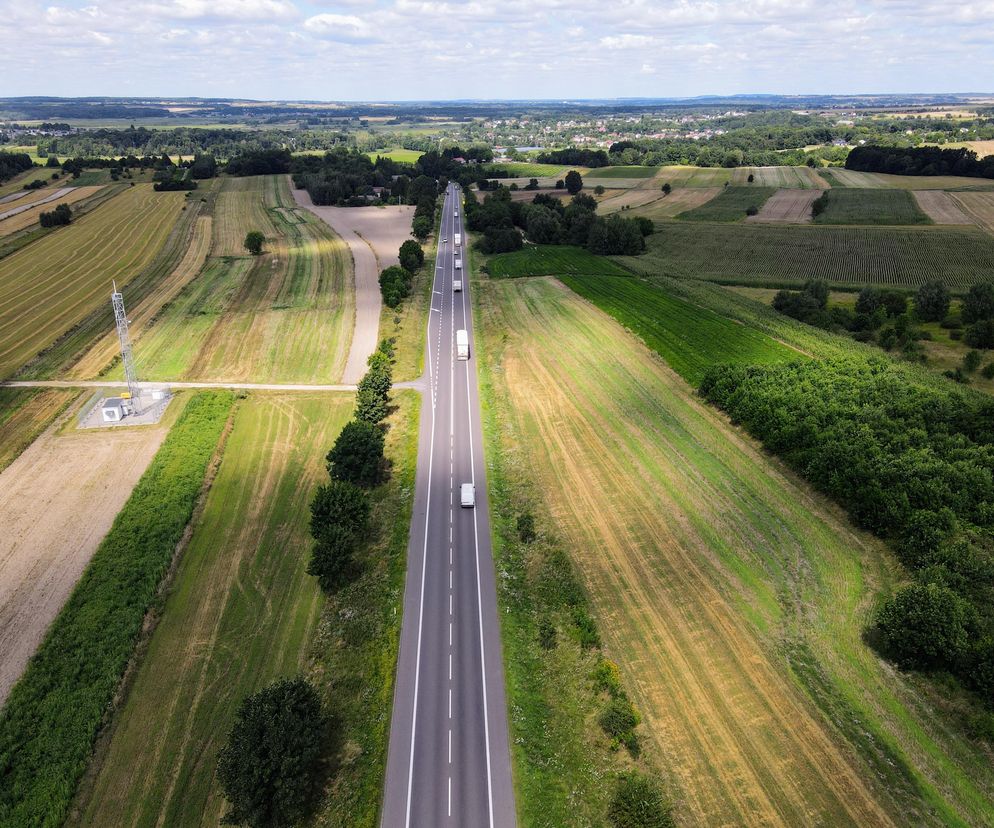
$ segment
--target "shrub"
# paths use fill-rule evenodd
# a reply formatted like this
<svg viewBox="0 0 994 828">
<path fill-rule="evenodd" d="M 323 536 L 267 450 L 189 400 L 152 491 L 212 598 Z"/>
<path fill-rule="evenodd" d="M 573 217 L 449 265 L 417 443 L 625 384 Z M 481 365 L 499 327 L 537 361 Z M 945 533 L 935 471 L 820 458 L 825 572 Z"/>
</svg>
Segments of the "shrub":
<svg viewBox="0 0 994 828">
<path fill-rule="evenodd" d="M 600 647 L 601 641 L 595 623 L 584 607 L 575 607 L 573 616 L 578 635 L 578 641 L 582 649 L 588 649 Z"/>
<path fill-rule="evenodd" d="M 245 249 L 252 255 L 260 255 L 263 251 L 263 245 L 265 241 L 265 237 L 263 233 L 257 230 L 252 230 L 247 233 L 244 242 Z"/>
<path fill-rule="evenodd" d="M 964 355 L 962 363 L 963 370 L 967 373 L 973 373 L 980 367 L 981 359 L 981 354 L 976 350 L 971 350 Z"/>
<path fill-rule="evenodd" d="M 411 273 L 404 268 L 396 265 L 387 268 L 380 274 L 379 281 L 382 296 L 385 303 L 392 308 L 397 307 L 403 299 L 409 295 L 412 284 Z"/>
<path fill-rule="evenodd" d="M 58 204 L 53 211 L 40 213 L 39 219 L 41 227 L 50 227 L 66 225 L 70 224 L 72 219 L 71 209 L 68 204 Z"/>
<path fill-rule="evenodd" d="M 614 738 L 623 741 L 633 733 L 634 729 L 639 724 L 639 719 L 630 701 L 623 694 L 611 698 L 598 720 L 603 730 Z"/>
<path fill-rule="evenodd" d="M 969 291 L 963 302 L 962 309 L 963 322 L 970 323 L 994 318 L 994 284 L 983 283 L 971 286 Z"/>
<path fill-rule="evenodd" d="M 951 589 L 932 583 L 907 586 L 885 602 L 877 611 L 876 624 L 882 635 L 886 650 L 901 666 L 919 669 L 948 669 L 954 667 L 966 652 L 968 643 L 968 631 L 972 621 L 971 607 Z"/>
<path fill-rule="evenodd" d="M 994 348 L 994 319 L 988 319 L 975 322 L 965 329 L 962 335 L 963 341 L 972 348 L 989 349 Z"/>
<path fill-rule="evenodd" d="M 621 777 L 608 809 L 608 818 L 612 828 L 672 828 L 675 824 L 673 820 L 670 807 L 657 783 L 642 775 L 632 773 Z"/>
<path fill-rule="evenodd" d="M 550 650 L 555 648 L 557 643 L 557 633 L 555 625 L 548 618 L 544 618 L 539 622 L 538 635 L 538 640 L 541 647 L 546 650 Z"/>
<path fill-rule="evenodd" d="M 317 691 L 306 680 L 280 680 L 244 699 L 239 708 L 226 745 L 220 750 L 217 769 L 219 783 L 232 808 L 223 821 L 228 824 L 246 824 L 254 828 L 275 828 L 299 823 L 311 810 L 321 789 L 320 773 L 328 726 Z"/>
<path fill-rule="evenodd" d="M 345 425 L 327 456 L 328 469 L 332 479 L 350 482 L 365 488 L 371 488 L 383 482 L 385 476 L 384 445 L 384 434 L 377 426 L 366 422 L 352 421 Z"/>
<path fill-rule="evenodd" d="M 746 216 L 754 216 L 758 214 L 759 210 L 755 205 L 751 205 L 746 208 Z"/>
<path fill-rule="evenodd" d="M 596 686 L 599 691 L 607 693 L 614 698 L 623 696 L 624 692 L 621 684 L 620 675 L 620 671 L 616 663 L 607 659 L 602 659 L 594 671 L 593 678 Z"/>
<path fill-rule="evenodd" d="M 341 526 L 333 525 L 324 530 L 321 537 L 315 544 L 306 570 L 307 574 L 317 577 L 321 590 L 330 595 L 349 581 L 354 574 L 353 555 L 357 544 L 355 535 Z"/>
<path fill-rule="evenodd" d="M 991 362 L 984 366 L 981 372 L 982 376 L 987 379 L 994 379 L 994 362 Z"/>
<path fill-rule="evenodd" d="M 517 532 L 520 540 L 524 543 L 532 543 L 537 537 L 534 525 L 534 516 L 530 513 L 526 512 L 518 516 L 517 521 Z"/>
<path fill-rule="evenodd" d="M 948 288 L 941 282 L 934 281 L 920 285 L 915 298 L 915 307 L 917 315 L 924 321 L 939 321 L 944 319 L 948 314 L 950 303 L 950 294 Z"/>
</svg>

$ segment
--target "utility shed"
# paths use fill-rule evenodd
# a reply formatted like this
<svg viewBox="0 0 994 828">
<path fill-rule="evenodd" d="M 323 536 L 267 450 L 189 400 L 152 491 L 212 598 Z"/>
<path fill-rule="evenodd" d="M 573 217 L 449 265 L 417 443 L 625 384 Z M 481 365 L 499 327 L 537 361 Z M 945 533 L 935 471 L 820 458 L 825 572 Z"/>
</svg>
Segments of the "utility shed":
<svg viewBox="0 0 994 828">
<path fill-rule="evenodd" d="M 103 422 L 118 422 L 124 417 L 124 407 L 123 400 L 119 397 L 111 397 L 104 400 L 101 407 Z"/>
</svg>

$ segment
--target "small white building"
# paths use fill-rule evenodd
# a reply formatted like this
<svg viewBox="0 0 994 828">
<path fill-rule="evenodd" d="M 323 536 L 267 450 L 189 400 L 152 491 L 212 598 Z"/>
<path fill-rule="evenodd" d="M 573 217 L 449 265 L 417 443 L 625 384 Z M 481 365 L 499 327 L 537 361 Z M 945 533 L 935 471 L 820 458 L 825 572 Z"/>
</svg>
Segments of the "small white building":
<svg viewBox="0 0 994 828">
<path fill-rule="evenodd" d="M 101 407 L 103 422 L 117 422 L 121 421 L 125 414 L 125 408 L 124 401 L 119 397 L 111 397 L 104 400 Z"/>
</svg>

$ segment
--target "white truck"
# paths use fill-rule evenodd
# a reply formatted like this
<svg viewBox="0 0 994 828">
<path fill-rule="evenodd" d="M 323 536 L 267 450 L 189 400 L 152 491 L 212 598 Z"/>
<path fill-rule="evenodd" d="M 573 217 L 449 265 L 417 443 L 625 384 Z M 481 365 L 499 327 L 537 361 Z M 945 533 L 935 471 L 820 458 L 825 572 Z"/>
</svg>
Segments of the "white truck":
<svg viewBox="0 0 994 828">
<path fill-rule="evenodd" d="M 461 244 L 461 233 L 457 232 L 454 235 L 454 245 L 458 248 Z"/>
<path fill-rule="evenodd" d="M 461 507 L 466 508 L 475 508 L 475 485 L 472 483 L 463 483 L 461 486 Z"/>
<path fill-rule="evenodd" d="M 456 270 L 461 270 L 461 258 L 457 257 L 456 257 L 454 261 L 454 266 Z"/>
<path fill-rule="evenodd" d="M 462 292 L 462 280 L 454 279 L 452 284 L 454 292 Z"/>
<path fill-rule="evenodd" d="M 457 360 L 469 360 L 469 342 L 468 331 L 464 329 L 460 329 L 456 331 L 456 344 Z"/>
<path fill-rule="evenodd" d="M 459 215 L 458 209 L 455 209 L 453 215 L 456 219 L 457 217 L 458 219 Z"/>
</svg>

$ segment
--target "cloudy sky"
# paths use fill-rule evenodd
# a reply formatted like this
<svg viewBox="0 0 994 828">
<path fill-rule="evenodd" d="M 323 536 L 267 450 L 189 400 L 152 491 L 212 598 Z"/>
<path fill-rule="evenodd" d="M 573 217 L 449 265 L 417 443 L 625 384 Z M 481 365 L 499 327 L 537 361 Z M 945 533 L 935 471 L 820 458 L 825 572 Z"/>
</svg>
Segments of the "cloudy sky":
<svg viewBox="0 0 994 828">
<path fill-rule="evenodd" d="M 335 100 L 672 96 L 744 93 L 994 92 L 994 0 L 969 2 L 926 0 L 565 0 L 89 0 L 0 0 L 0 95 L 159 95 Z"/>
</svg>

